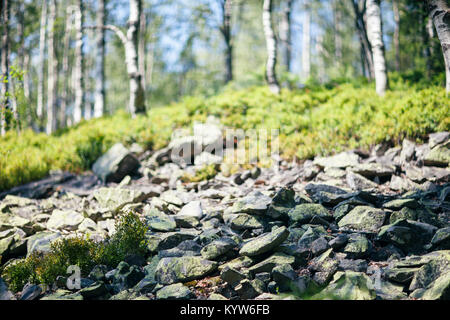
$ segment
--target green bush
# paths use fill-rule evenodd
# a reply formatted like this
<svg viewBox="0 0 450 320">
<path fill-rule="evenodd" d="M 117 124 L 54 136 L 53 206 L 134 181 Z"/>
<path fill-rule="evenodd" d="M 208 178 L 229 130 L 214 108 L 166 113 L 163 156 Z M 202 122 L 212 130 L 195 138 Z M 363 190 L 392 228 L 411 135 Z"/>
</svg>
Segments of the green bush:
<svg viewBox="0 0 450 320">
<path fill-rule="evenodd" d="M 0 191 L 44 177 L 52 168 L 79 172 L 90 168 L 95 159 L 118 141 L 127 144 L 137 142 L 148 148 L 158 149 L 167 145 L 174 129 L 191 125 L 193 121 L 204 121 L 209 114 L 218 117 L 225 126 L 247 129 L 280 129 L 280 153 L 288 160 L 296 157 L 301 159 L 310 158 L 316 155 L 324 155 L 350 148 L 367 148 L 382 141 L 398 144 L 404 137 L 422 142 L 428 133 L 450 129 L 450 104 L 444 89 L 438 86 L 425 87 L 422 83 L 413 85 L 418 75 L 393 75 L 391 83 L 392 89 L 383 97 L 376 96 L 373 84 L 366 84 L 362 81 L 344 84 L 338 80 L 326 86 L 311 85 L 301 90 L 282 90 L 281 95 L 274 95 L 265 87 L 256 87 L 243 90 L 226 90 L 221 94 L 209 98 L 187 97 L 182 102 L 163 107 L 150 109 L 147 114 L 132 119 L 124 112 L 119 112 L 113 116 L 83 122 L 72 128 L 60 131 L 51 136 L 25 131 L 18 135 L 13 130 L 0 140 Z"/>
<path fill-rule="evenodd" d="M 145 235 L 147 228 L 136 214 L 131 212 L 122 215 L 116 223 L 116 231 L 111 237 L 102 242 L 96 242 L 89 238 L 77 237 L 63 239 L 53 242 L 49 252 L 44 254 L 35 252 L 31 254 L 26 258 L 15 261 L 4 268 L 2 275 L 9 284 L 10 289 L 14 291 L 20 291 L 27 282 L 49 285 L 53 284 L 58 276 L 66 276 L 67 268 L 71 265 L 76 265 L 80 267 L 82 276 L 87 276 L 95 265 L 102 264 L 115 268 L 119 262 L 123 261 L 127 255 L 136 254 L 145 256 L 147 248 Z"/>
</svg>

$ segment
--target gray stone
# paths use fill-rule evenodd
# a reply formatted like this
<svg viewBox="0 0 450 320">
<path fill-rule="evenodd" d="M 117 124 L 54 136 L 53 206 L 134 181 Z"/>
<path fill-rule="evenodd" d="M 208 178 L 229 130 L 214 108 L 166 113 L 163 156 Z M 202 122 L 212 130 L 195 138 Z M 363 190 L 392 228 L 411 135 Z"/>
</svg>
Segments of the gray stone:
<svg viewBox="0 0 450 320">
<path fill-rule="evenodd" d="M 182 208 L 177 214 L 177 216 L 186 216 L 193 217 L 197 219 L 201 219 L 204 215 L 201 203 L 200 201 L 192 201 L 190 202 L 184 206 Z"/>
<path fill-rule="evenodd" d="M 357 165 L 359 162 L 359 157 L 357 154 L 350 152 L 343 152 L 333 156 L 327 157 L 317 157 L 315 158 L 313 163 L 321 167 L 329 167 L 344 168 Z"/>
<path fill-rule="evenodd" d="M 42 292 L 42 288 L 38 285 L 27 283 L 24 287 L 22 291 L 19 299 L 22 300 L 34 300 L 38 298 L 41 294 Z"/>
<path fill-rule="evenodd" d="M 126 148 L 122 144 L 118 143 L 112 147 L 103 155 L 95 162 L 92 168 L 93 172 L 101 179 L 106 182 L 119 182 L 127 175 L 135 173 L 138 168 L 139 168 L 140 164 L 137 158 Z"/>
<path fill-rule="evenodd" d="M 271 197 L 266 196 L 259 191 L 253 191 L 243 198 L 240 199 L 234 203 L 232 209 L 231 208 L 232 213 L 239 213 L 258 214 L 262 214 L 266 212 L 268 208 L 272 201 Z"/>
<path fill-rule="evenodd" d="M 206 260 L 201 257 L 177 257 L 175 258 L 162 258 L 159 262 L 155 272 L 156 279 L 159 283 L 166 284 L 172 284 L 178 282 L 187 282 L 201 278 L 214 271 L 217 269 L 217 263 L 212 261 Z"/>
<path fill-rule="evenodd" d="M 313 218 L 318 217 L 327 219 L 331 218 L 331 214 L 329 212 L 326 208 L 319 204 L 301 204 L 296 206 L 287 213 L 289 217 L 292 222 L 296 222 L 301 224 L 305 223 L 309 223 Z"/>
<path fill-rule="evenodd" d="M 347 228 L 355 230 L 366 231 L 370 231 L 377 232 L 383 224 L 385 220 L 386 216 L 385 212 L 382 210 L 367 206 L 357 206 L 346 215 L 337 223 L 340 228 Z"/>
<path fill-rule="evenodd" d="M 246 256 L 254 256 L 262 254 L 271 251 L 277 247 L 286 240 L 289 235 L 289 232 L 285 226 L 278 228 L 269 233 L 264 234 L 244 244 L 239 253 Z"/>
<path fill-rule="evenodd" d="M 228 252 L 234 248 L 237 247 L 237 243 L 233 240 L 230 238 L 221 238 L 210 243 L 201 250 L 201 254 L 205 259 L 210 260 L 215 260 Z"/>
<path fill-rule="evenodd" d="M 162 289 L 158 290 L 156 294 L 156 298 L 162 300 L 184 300 L 188 299 L 193 298 L 193 294 L 189 289 L 189 288 L 185 286 L 181 283 L 176 283 L 163 287 Z"/>
</svg>

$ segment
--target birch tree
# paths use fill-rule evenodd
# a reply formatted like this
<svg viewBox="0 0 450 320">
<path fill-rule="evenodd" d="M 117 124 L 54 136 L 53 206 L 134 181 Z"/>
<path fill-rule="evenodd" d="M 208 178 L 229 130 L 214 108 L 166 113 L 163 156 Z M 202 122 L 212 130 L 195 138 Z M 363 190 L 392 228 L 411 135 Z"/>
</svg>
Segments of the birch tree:
<svg viewBox="0 0 450 320">
<path fill-rule="evenodd" d="M 399 0 L 392 0 L 395 26 L 393 37 L 393 41 L 395 53 L 395 65 L 396 71 L 400 71 L 400 39 L 399 41 L 400 33 L 400 19 Z"/>
<path fill-rule="evenodd" d="M 225 44 L 225 84 L 233 80 L 233 48 L 231 30 L 232 5 L 232 0 L 219 0 L 220 4 L 221 11 L 222 17 L 222 24 L 220 27 L 220 31 L 223 37 Z"/>
<path fill-rule="evenodd" d="M 311 48 L 311 33 L 310 29 L 311 21 L 311 15 L 309 10 L 309 6 L 306 5 L 304 8 L 303 24 L 302 33 L 302 69 L 303 77 L 306 81 L 310 77 L 311 67 L 310 46 Z"/>
<path fill-rule="evenodd" d="M 367 70 L 368 79 L 374 79 L 375 76 L 374 73 L 372 50 L 370 42 L 368 38 L 366 23 L 366 0 L 351 0 L 354 13 L 355 17 L 355 25 L 358 35 L 360 41 L 361 51 L 361 58 L 363 73 L 364 74 L 366 73 L 365 70 Z"/>
<path fill-rule="evenodd" d="M 97 25 L 96 44 L 95 71 L 95 96 L 94 113 L 94 117 L 100 117 L 104 114 L 105 98 L 105 30 L 103 27 L 105 24 L 105 10 L 106 0 L 99 0 L 97 6 L 97 12 L 96 21 Z"/>
<path fill-rule="evenodd" d="M 72 7 L 68 7 L 66 14 L 66 20 L 65 31 L 63 39 L 63 46 L 62 69 L 61 71 L 62 75 L 62 80 L 61 105 L 59 115 L 59 124 L 61 127 L 65 127 L 67 123 L 67 114 L 66 116 L 69 91 L 69 86 L 68 82 L 69 78 L 69 55 L 70 47 L 71 27 L 71 23 Z"/>
<path fill-rule="evenodd" d="M 44 95 L 44 91 L 45 59 L 46 37 L 47 11 L 47 4 L 48 0 L 42 0 L 42 8 L 40 26 L 39 49 L 39 62 L 37 75 L 38 77 L 37 104 L 36 113 L 39 120 L 43 117 Z"/>
<path fill-rule="evenodd" d="M 450 93 L 450 9 L 447 1 L 443 0 L 427 0 L 428 4 L 430 15 L 433 20 L 438 37 L 440 41 L 444 58 L 446 74 L 446 89 L 447 93 Z"/>
<path fill-rule="evenodd" d="M 57 119 L 56 116 L 56 107 L 57 99 L 56 94 L 58 79 L 58 71 L 57 67 L 58 63 L 55 52 L 55 33 L 56 7 L 56 0 L 50 0 L 49 5 L 48 30 L 48 77 L 47 100 L 47 116 L 46 133 L 50 134 L 56 130 Z"/>
<path fill-rule="evenodd" d="M 82 0 L 77 0 L 75 14 L 75 33 L 76 31 L 75 40 L 75 76 L 74 87 L 75 99 L 73 117 L 73 123 L 76 124 L 80 122 L 82 118 L 82 107 L 84 103 L 84 94 L 83 71 L 84 63 L 83 40 L 83 5 Z"/>
<path fill-rule="evenodd" d="M 277 49 L 277 43 L 273 29 L 272 22 L 272 0 L 264 0 L 263 4 L 263 8 L 262 19 L 266 45 L 267 54 L 266 71 L 266 79 L 268 83 L 270 90 L 274 93 L 278 94 L 280 91 L 280 89 L 276 75 Z"/>
<path fill-rule="evenodd" d="M 6 132 L 6 114 L 8 107 L 9 100 L 8 95 L 9 66 L 9 34 L 10 12 L 9 0 L 1 0 L 2 4 L 1 13 L 2 29 L 1 52 L 1 70 L 2 74 L 1 89 L 1 97 L 2 101 L 0 101 L 0 134 L 3 136 Z"/>
<path fill-rule="evenodd" d="M 383 39 L 381 15 L 380 4 L 380 0 L 367 0 L 366 7 L 367 5 L 367 25 L 368 37 L 371 44 L 373 58 L 375 79 L 376 87 L 376 91 L 379 95 L 383 96 L 388 88 L 388 80 Z"/>
</svg>

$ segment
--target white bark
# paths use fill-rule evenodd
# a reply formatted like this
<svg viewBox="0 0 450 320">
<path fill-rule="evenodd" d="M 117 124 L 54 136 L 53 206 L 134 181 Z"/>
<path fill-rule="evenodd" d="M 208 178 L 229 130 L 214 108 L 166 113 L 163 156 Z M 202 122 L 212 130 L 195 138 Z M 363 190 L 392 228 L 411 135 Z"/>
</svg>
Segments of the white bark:
<svg viewBox="0 0 450 320">
<path fill-rule="evenodd" d="M 438 37 L 440 41 L 444 58 L 446 74 L 446 89 L 447 93 L 450 93 L 450 9 L 447 1 L 443 0 L 428 0 L 428 4 L 430 12 L 430 15 L 433 20 Z"/>
<path fill-rule="evenodd" d="M 383 96 L 388 87 L 388 81 L 386 64 L 383 39 L 381 15 L 380 5 L 379 0 L 367 0 L 367 28 L 369 40 L 371 44 L 373 57 L 374 68 L 376 88 L 376 92 L 380 95 Z"/>
<path fill-rule="evenodd" d="M 41 119 L 43 115 L 44 95 L 44 91 L 45 59 L 46 37 L 47 12 L 47 0 L 42 0 L 42 8 L 40 26 L 39 49 L 39 65 L 37 74 L 38 78 L 37 104 L 36 114 L 39 119 Z"/>
<path fill-rule="evenodd" d="M 262 18 L 263 26 L 265 37 L 267 53 L 266 74 L 266 79 L 268 83 L 270 90 L 274 93 L 278 94 L 280 91 L 280 89 L 276 75 L 277 50 L 276 38 L 275 37 L 272 25 L 272 0 L 264 0 Z"/>
<path fill-rule="evenodd" d="M 1 0 L 2 2 L 0 13 L 1 15 L 2 29 L 1 52 L 1 63 L 2 81 L 4 78 L 9 79 L 9 37 L 10 9 L 8 0 Z M 7 96 L 8 88 L 8 82 L 1 83 L 0 108 L 0 134 L 3 136 L 6 132 L 6 112 L 8 108 L 8 102 L 9 100 Z"/>
<path fill-rule="evenodd" d="M 76 31 L 75 52 L 75 77 L 74 86 L 75 100 L 73 116 L 73 123 L 76 124 L 80 122 L 82 118 L 82 109 L 84 102 L 84 94 L 83 71 L 84 58 L 83 53 L 83 8 L 81 0 L 77 0 L 77 6 L 78 8 L 75 13 L 75 27 Z"/>
<path fill-rule="evenodd" d="M 68 97 L 69 93 L 68 92 L 69 88 L 68 84 L 69 76 L 69 51 L 71 27 L 70 26 L 71 20 L 70 18 L 72 13 L 69 7 L 67 11 L 64 39 L 63 50 L 62 64 L 62 68 L 63 86 L 61 94 L 61 108 L 59 114 L 59 125 L 64 128 L 67 124 L 67 115 L 66 117 Z"/>
<path fill-rule="evenodd" d="M 47 100 L 47 118 L 46 133 L 50 134 L 56 130 L 56 101 L 57 79 L 58 75 L 57 68 L 57 59 L 55 53 L 55 46 L 54 31 L 56 15 L 56 0 L 50 0 L 49 12 L 48 25 L 48 77 Z"/>
<path fill-rule="evenodd" d="M 311 34 L 310 30 L 311 20 L 311 16 L 308 8 L 305 8 L 302 35 L 302 71 L 304 80 L 306 80 L 310 77 L 311 67 L 310 49 L 311 45 Z"/>
<path fill-rule="evenodd" d="M 96 37 L 96 60 L 95 71 L 96 77 L 95 81 L 96 84 L 95 93 L 94 116 L 95 118 L 103 116 L 105 103 L 105 31 L 103 27 L 105 24 L 105 0 L 99 0 L 97 6 L 98 4 L 97 13 L 97 27 L 98 27 Z"/>
</svg>

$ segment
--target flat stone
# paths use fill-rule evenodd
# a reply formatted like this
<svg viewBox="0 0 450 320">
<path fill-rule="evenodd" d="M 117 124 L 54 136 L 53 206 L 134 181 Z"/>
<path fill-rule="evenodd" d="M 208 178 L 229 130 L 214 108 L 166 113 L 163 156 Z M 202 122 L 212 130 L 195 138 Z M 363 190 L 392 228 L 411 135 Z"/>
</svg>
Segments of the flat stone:
<svg viewBox="0 0 450 320">
<path fill-rule="evenodd" d="M 357 206 L 346 215 L 337 223 L 340 228 L 347 228 L 355 230 L 366 231 L 370 231 L 377 232 L 383 224 L 385 220 L 386 216 L 385 212 L 382 210 L 367 206 Z"/>
<path fill-rule="evenodd" d="M 53 230 L 59 229 L 76 230 L 83 221 L 85 217 L 81 213 L 74 211 L 64 211 L 57 209 L 55 209 L 47 223 L 47 228 Z"/>
<path fill-rule="evenodd" d="M 264 234 L 244 244 L 239 253 L 246 256 L 254 256 L 262 254 L 270 251 L 278 247 L 281 243 L 285 241 L 289 235 L 289 232 L 285 226 L 278 228 L 269 233 Z"/>
<path fill-rule="evenodd" d="M 327 167 L 344 168 L 357 165 L 359 162 L 359 157 L 357 154 L 350 152 L 344 152 L 328 157 L 316 157 L 313 162 L 314 164 L 319 166 L 322 167 Z"/>
<path fill-rule="evenodd" d="M 217 269 L 217 263 L 212 261 L 206 260 L 201 257 L 179 257 L 175 258 L 163 258 L 160 260 L 156 269 L 155 276 L 157 281 L 162 284 L 172 284 L 178 282 L 187 282 L 202 278 Z"/>
<path fill-rule="evenodd" d="M 326 208 L 319 204 L 301 204 L 296 206 L 288 212 L 288 216 L 292 222 L 296 222 L 301 224 L 305 223 L 309 223 L 314 217 L 318 217 L 327 219 L 331 218 L 331 214 L 329 212 Z"/>
<path fill-rule="evenodd" d="M 190 291 L 188 287 L 184 286 L 182 283 L 176 283 L 163 287 L 162 289 L 158 290 L 156 294 L 156 298 L 160 300 L 184 300 L 192 298 L 194 296 L 192 292 Z"/>
<path fill-rule="evenodd" d="M 240 199 L 234 203 L 232 209 L 231 208 L 232 213 L 239 213 L 258 214 L 262 214 L 266 212 L 268 208 L 272 201 L 271 197 L 266 196 L 259 191 L 253 191 L 245 197 Z"/>
</svg>

